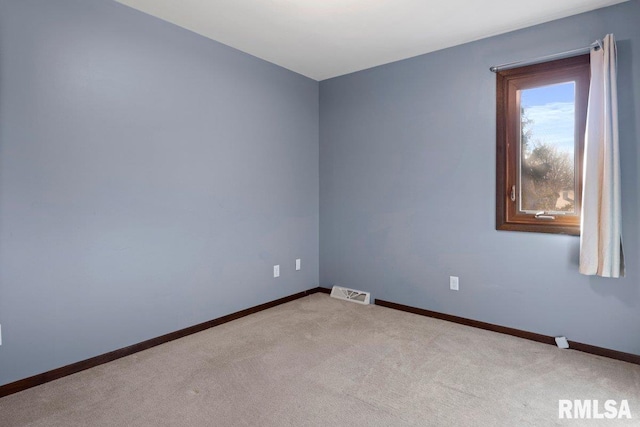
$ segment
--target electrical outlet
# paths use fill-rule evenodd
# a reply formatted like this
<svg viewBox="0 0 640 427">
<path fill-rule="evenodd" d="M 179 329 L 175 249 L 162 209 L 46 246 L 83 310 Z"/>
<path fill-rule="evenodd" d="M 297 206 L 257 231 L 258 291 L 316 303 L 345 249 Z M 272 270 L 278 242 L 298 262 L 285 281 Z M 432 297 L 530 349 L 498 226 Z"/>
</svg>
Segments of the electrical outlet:
<svg viewBox="0 0 640 427">
<path fill-rule="evenodd" d="M 0 327 L 0 345 L 2 345 L 2 335 L 1 324 Z"/>
<path fill-rule="evenodd" d="M 459 277 L 455 276 L 450 276 L 450 289 L 453 290 L 458 291 L 459 289 Z"/>
<path fill-rule="evenodd" d="M 301 259 L 296 259 L 295 264 L 295 270 L 297 271 L 301 270 Z"/>
<path fill-rule="evenodd" d="M 280 276 L 280 267 L 279 265 L 275 265 L 273 268 L 273 277 L 276 278 Z"/>
</svg>

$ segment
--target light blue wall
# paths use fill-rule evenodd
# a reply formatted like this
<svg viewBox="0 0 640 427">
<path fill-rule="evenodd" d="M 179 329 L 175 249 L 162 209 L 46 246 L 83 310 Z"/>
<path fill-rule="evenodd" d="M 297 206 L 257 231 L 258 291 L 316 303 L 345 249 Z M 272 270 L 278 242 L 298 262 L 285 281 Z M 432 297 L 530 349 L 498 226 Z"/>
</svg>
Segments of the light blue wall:
<svg viewBox="0 0 640 427">
<path fill-rule="evenodd" d="M 0 319 L 4 341 L 0 349 L 0 385 L 20 379 L 317 286 L 318 275 L 318 83 L 108 0 L 0 0 Z M 281 264 L 281 278 L 272 279 L 272 265 Z M 301 257 L 303 270 L 294 272 L 294 260 Z"/>
<path fill-rule="evenodd" d="M 340 285 L 371 291 L 374 297 L 414 306 L 549 335 L 564 335 L 572 340 L 640 355 L 639 195 L 640 69 L 640 2 L 634 1 L 321 82 L 320 87 L 320 280 L 322 286 Z M 579 237 L 500 231 L 495 231 L 495 75 L 489 71 L 489 66 L 584 47 L 607 33 L 614 33 L 619 43 L 619 74 L 620 140 L 622 159 L 623 233 L 628 272 L 626 279 L 616 280 L 581 276 L 577 271 Z M 460 292 L 448 290 L 449 275 L 460 276 Z"/>
</svg>

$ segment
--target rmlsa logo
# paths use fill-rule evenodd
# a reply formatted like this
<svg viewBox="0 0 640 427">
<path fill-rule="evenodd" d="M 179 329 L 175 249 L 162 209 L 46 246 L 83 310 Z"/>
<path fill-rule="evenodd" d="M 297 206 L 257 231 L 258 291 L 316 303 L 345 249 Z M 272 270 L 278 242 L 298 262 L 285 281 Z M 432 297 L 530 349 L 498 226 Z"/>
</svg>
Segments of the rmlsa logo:
<svg viewBox="0 0 640 427">
<path fill-rule="evenodd" d="M 628 402 L 627 400 L 621 400 L 619 406 L 617 401 L 613 400 L 606 400 L 601 408 L 598 400 L 573 400 L 559 399 L 559 419 L 618 419 L 625 418 L 630 419 L 632 418 Z"/>
</svg>

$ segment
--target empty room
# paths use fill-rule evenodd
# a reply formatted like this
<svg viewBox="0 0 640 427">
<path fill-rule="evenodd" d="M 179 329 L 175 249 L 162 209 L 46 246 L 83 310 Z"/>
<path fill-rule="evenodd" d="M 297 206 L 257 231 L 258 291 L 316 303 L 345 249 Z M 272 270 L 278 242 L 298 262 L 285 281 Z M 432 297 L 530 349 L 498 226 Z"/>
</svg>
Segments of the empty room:
<svg viewBox="0 0 640 427">
<path fill-rule="evenodd" d="M 0 426 L 465 426 L 640 425 L 640 0 L 540 0 L 536 2 L 450 0 L 0 0 Z"/>
</svg>

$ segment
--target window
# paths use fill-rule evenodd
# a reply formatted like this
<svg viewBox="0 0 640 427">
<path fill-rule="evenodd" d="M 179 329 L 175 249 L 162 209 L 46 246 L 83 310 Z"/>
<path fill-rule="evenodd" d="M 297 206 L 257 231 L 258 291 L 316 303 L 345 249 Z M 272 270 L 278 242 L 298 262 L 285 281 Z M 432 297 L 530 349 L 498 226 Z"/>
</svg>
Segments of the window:
<svg viewBox="0 0 640 427">
<path fill-rule="evenodd" d="M 501 71 L 497 72 L 497 143 L 496 230 L 506 230 L 570 234 L 579 235 L 582 185 L 582 159 L 590 74 L 589 54 L 575 57 Z"/>
</svg>

